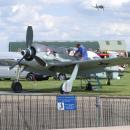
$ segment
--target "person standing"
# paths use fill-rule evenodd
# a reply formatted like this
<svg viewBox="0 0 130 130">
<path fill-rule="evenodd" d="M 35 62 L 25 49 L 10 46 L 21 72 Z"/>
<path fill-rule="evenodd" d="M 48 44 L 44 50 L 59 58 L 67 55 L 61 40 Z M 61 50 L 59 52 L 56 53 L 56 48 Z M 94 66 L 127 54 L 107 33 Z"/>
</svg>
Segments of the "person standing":
<svg viewBox="0 0 130 130">
<path fill-rule="evenodd" d="M 78 42 L 78 44 L 76 44 L 77 49 L 74 55 L 75 56 L 82 58 L 80 59 L 83 60 L 88 60 L 88 55 L 87 50 L 82 44 L 81 46 Z"/>
</svg>

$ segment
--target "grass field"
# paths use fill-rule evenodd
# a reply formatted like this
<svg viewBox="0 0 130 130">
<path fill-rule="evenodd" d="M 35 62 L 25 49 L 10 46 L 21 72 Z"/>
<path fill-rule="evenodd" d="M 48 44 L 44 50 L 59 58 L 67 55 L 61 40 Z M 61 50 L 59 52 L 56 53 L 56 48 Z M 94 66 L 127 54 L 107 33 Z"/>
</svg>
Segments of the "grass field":
<svg viewBox="0 0 130 130">
<path fill-rule="evenodd" d="M 73 91 L 70 93 L 74 94 L 78 94 L 91 95 L 104 95 L 109 96 L 107 95 L 118 96 L 130 96 L 130 73 L 125 73 L 123 77 L 119 80 L 114 80 L 110 81 L 112 82 L 111 86 L 107 86 L 106 84 L 106 80 L 101 80 L 102 88 L 98 89 L 100 90 L 91 91 L 87 91 L 83 89 L 80 88 L 81 84 L 80 80 L 75 80 L 73 86 Z M 62 81 L 58 81 L 51 79 L 47 80 L 49 81 L 27 81 L 25 80 L 21 81 L 21 82 L 23 86 L 23 90 L 24 88 L 25 92 L 32 92 L 47 93 L 59 93 L 59 86 L 61 85 Z M 0 81 L 0 91 L 9 91 L 11 90 L 10 85 L 11 87 L 11 81 Z M 85 82 L 83 82 L 83 86 L 85 87 Z M 130 68 L 127 69 L 130 71 Z"/>
</svg>

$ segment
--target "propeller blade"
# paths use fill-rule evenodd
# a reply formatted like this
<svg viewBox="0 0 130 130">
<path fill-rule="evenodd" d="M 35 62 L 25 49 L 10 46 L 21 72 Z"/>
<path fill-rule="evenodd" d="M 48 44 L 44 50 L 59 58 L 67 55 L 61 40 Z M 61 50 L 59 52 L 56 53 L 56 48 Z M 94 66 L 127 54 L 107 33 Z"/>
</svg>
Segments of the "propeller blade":
<svg viewBox="0 0 130 130">
<path fill-rule="evenodd" d="M 14 68 L 15 66 L 20 64 L 20 62 L 24 59 L 29 59 L 30 60 L 31 59 L 32 61 L 33 57 L 31 56 L 35 55 L 34 52 L 35 53 L 34 49 L 31 49 L 31 45 L 33 41 L 33 31 L 32 26 L 28 26 L 27 28 L 26 35 L 26 45 L 27 49 L 26 50 L 22 50 L 21 52 L 23 56 L 23 57 L 14 64 L 8 68 L 10 69 L 10 70 Z M 33 50 L 33 54 L 32 53 Z"/>
<path fill-rule="evenodd" d="M 32 26 L 28 26 L 26 34 L 26 46 L 28 49 L 31 45 L 33 41 L 33 31 Z"/>
<path fill-rule="evenodd" d="M 21 59 L 16 62 L 16 63 L 9 67 L 10 70 L 14 68 L 15 66 L 20 64 L 20 63 L 24 58 L 23 56 Z"/>
</svg>

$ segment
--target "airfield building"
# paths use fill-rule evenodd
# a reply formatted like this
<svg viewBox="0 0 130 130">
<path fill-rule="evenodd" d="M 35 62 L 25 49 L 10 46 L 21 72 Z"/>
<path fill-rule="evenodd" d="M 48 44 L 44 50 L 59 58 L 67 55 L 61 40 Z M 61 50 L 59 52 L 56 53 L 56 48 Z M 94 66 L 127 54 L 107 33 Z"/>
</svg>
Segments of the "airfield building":
<svg viewBox="0 0 130 130">
<path fill-rule="evenodd" d="M 128 55 L 127 53 L 127 49 L 125 41 L 121 40 L 112 40 L 110 41 L 49 41 L 35 42 L 33 43 L 38 43 L 46 45 L 53 47 L 57 46 L 60 47 L 76 47 L 74 46 L 78 43 L 83 44 L 86 48 L 87 46 L 88 50 L 96 51 L 97 47 L 98 48 L 103 52 L 104 50 L 104 52 L 109 50 L 110 51 L 115 51 L 119 52 L 120 55 L 126 56 Z M 10 42 L 9 45 L 9 51 L 19 51 L 26 48 L 25 42 L 24 41 L 22 42 Z"/>
</svg>

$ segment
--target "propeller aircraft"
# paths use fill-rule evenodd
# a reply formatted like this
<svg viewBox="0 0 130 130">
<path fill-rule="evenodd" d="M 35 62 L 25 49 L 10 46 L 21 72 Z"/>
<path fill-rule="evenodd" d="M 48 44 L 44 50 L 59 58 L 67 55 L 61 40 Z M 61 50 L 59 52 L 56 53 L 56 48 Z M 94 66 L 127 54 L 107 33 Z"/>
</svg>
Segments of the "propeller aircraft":
<svg viewBox="0 0 130 130">
<path fill-rule="evenodd" d="M 22 90 L 22 85 L 19 80 L 20 68 L 23 68 L 23 70 L 40 73 L 54 74 L 58 72 L 63 73 L 71 74 L 70 78 L 64 82 L 61 86 L 60 92 L 63 93 L 68 93 L 72 91 L 73 82 L 76 78 L 76 76 L 81 75 L 91 74 L 103 72 L 106 70 L 107 66 L 108 67 L 125 64 L 130 64 L 130 58 L 126 57 L 125 58 L 121 57 L 112 58 L 102 59 L 93 52 L 92 58 L 91 58 L 87 60 L 82 60 L 78 57 L 73 56 L 69 55 L 66 49 L 64 48 L 54 48 L 37 43 L 33 43 L 33 31 L 32 26 L 28 26 L 26 36 L 26 49 L 21 51 L 21 58 L 18 60 L 4 59 L 0 59 L 0 62 L 4 62 L 9 64 L 7 65 L 10 65 L 10 69 L 12 69 L 16 66 L 18 66 L 16 78 L 17 79 L 13 81 L 11 87 L 14 92 L 21 92 Z"/>
<path fill-rule="evenodd" d="M 96 3 L 96 6 L 92 6 L 95 8 L 99 10 L 100 9 L 102 9 L 104 12 L 104 6 L 102 5 L 97 5 Z"/>
</svg>

